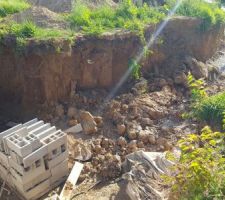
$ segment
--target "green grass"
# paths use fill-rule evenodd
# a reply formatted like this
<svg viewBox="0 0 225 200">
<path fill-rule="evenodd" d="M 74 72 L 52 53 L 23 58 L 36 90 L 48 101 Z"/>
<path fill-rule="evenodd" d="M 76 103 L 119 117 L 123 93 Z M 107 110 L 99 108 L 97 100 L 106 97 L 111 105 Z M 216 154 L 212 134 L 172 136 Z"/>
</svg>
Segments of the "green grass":
<svg viewBox="0 0 225 200">
<path fill-rule="evenodd" d="M 37 26 L 32 22 L 28 21 L 25 22 L 20 24 L 16 23 L 8 24 L 10 25 L 4 25 L 0 26 L 0 38 L 2 38 L 6 35 L 9 35 L 18 38 L 26 39 L 33 38 L 41 38 L 45 39 L 54 38 L 64 38 L 69 37 L 73 34 L 67 30 L 65 31 L 54 29 L 44 29 Z"/>
<path fill-rule="evenodd" d="M 213 25 L 220 24 L 225 22 L 225 12 L 221 9 L 219 8 L 219 4 L 217 3 L 208 3 L 202 0 L 183 0 L 183 1 L 178 9 L 177 8 L 176 14 L 179 15 L 184 16 L 197 17 L 203 19 L 204 21 L 201 28 L 206 29 Z M 176 1 L 174 0 L 168 0 L 167 3 L 169 9 L 171 9 L 176 3 Z"/>
<path fill-rule="evenodd" d="M 218 126 L 221 128 L 223 118 L 224 118 L 225 104 L 225 92 L 223 92 L 206 98 L 201 101 L 198 105 L 196 112 L 197 117 L 202 120 L 207 122 L 208 123 L 212 126 Z"/>
<path fill-rule="evenodd" d="M 122 29 L 140 32 L 143 32 L 144 28 L 146 24 L 155 24 L 162 20 L 164 16 L 164 13 L 158 11 L 158 9 L 145 5 L 142 7 L 137 7 L 129 0 L 124 0 L 119 6 L 119 7 L 115 9 L 105 6 L 92 10 L 85 5 L 81 3 L 78 4 L 67 18 L 70 23 L 72 29 L 78 31 L 88 34 L 93 35 L 97 35 L 107 31 L 110 31 L 114 29 Z"/>
<path fill-rule="evenodd" d="M 29 6 L 29 4 L 24 0 L 0 0 L 0 17 L 4 17 L 10 14 L 12 14 L 23 10 L 28 8 Z"/>
</svg>

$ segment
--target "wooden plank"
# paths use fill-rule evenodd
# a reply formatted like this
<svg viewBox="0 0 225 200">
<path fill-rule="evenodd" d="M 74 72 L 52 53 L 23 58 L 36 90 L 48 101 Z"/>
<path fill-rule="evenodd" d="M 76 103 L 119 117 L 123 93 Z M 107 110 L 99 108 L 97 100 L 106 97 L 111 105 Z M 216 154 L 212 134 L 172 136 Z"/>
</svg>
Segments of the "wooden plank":
<svg viewBox="0 0 225 200">
<path fill-rule="evenodd" d="M 81 172 L 83 168 L 83 164 L 78 162 L 75 162 L 75 163 L 67 180 L 63 188 L 61 193 L 60 194 L 60 200 L 70 200 L 70 199 L 72 195 L 73 189 L 74 189 Z"/>
</svg>

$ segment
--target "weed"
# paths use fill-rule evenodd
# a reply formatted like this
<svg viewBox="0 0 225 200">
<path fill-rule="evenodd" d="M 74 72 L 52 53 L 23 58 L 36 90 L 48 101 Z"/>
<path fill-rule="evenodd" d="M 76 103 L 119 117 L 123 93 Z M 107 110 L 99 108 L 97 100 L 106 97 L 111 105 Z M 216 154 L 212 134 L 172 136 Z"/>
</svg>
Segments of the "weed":
<svg viewBox="0 0 225 200">
<path fill-rule="evenodd" d="M 137 80 L 138 79 L 140 79 L 141 73 L 141 65 L 139 64 L 138 63 L 135 59 L 131 59 L 128 64 L 128 66 L 131 71 L 132 77 Z"/>
<path fill-rule="evenodd" d="M 1 0 L 0 3 L 0 17 L 4 17 L 8 15 L 8 14 L 12 14 L 26 9 L 30 6 L 29 5 L 25 0 Z"/>
</svg>

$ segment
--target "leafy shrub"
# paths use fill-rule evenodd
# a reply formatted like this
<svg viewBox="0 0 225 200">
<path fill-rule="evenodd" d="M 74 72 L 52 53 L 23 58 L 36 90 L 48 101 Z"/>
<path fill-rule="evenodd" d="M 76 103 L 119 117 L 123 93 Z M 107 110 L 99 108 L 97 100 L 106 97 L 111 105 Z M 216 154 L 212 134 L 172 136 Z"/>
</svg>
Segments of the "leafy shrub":
<svg viewBox="0 0 225 200">
<path fill-rule="evenodd" d="M 29 4 L 24 0 L 1 0 L 0 3 L 0 17 L 4 17 L 8 15 L 8 14 L 12 14 L 28 8 L 29 6 Z"/>
<path fill-rule="evenodd" d="M 141 73 L 141 65 L 139 64 L 138 63 L 135 59 L 131 59 L 128 64 L 129 70 L 131 70 L 131 74 L 133 78 L 137 80 L 138 79 L 140 79 Z"/>
<path fill-rule="evenodd" d="M 190 134 L 183 139 L 179 141 L 179 145 L 181 149 L 181 156 L 179 162 L 172 167 L 172 172 L 170 176 L 167 176 L 165 180 L 169 183 L 172 189 L 171 192 L 171 199 L 176 200 L 215 200 L 213 199 L 222 200 L 225 198 L 225 175 L 224 140 L 224 134 L 219 132 L 212 132 L 209 127 L 205 127 L 202 131 L 201 135 Z"/>
<path fill-rule="evenodd" d="M 206 1 L 202 0 L 183 0 L 181 4 L 176 11 L 176 14 L 179 15 L 185 16 L 196 17 L 203 19 L 203 21 L 202 28 L 205 29 L 209 28 L 212 24 L 213 25 L 224 23 L 225 19 L 225 12 L 219 8 L 218 4 L 216 3 L 207 3 Z M 175 0 L 174 0 L 168 0 L 167 3 L 170 9 L 171 8 L 177 3 Z"/>
</svg>

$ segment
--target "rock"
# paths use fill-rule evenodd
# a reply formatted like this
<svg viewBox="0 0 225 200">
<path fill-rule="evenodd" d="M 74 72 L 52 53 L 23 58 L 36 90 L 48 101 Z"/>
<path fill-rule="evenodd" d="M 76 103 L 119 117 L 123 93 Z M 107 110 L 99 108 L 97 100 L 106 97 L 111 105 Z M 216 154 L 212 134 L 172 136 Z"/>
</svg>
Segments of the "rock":
<svg viewBox="0 0 225 200">
<path fill-rule="evenodd" d="M 102 147 L 104 148 L 108 148 L 109 146 L 109 139 L 105 138 L 103 138 L 101 144 Z"/>
<path fill-rule="evenodd" d="M 207 78 L 208 76 L 208 70 L 206 65 L 202 62 L 196 60 L 196 59 L 189 56 L 188 55 L 185 59 L 185 63 L 189 69 L 190 69 L 193 76 L 197 79 L 203 78 Z"/>
<path fill-rule="evenodd" d="M 100 154 L 102 150 L 102 147 L 99 145 L 95 145 L 93 149 L 93 150 L 96 154 Z"/>
<path fill-rule="evenodd" d="M 149 138 L 148 140 L 149 134 L 150 133 L 144 130 L 143 130 L 139 132 L 138 135 L 138 139 L 144 143 L 145 144 L 147 144 L 149 141 L 148 142 Z"/>
<path fill-rule="evenodd" d="M 91 134 L 96 133 L 98 129 L 97 128 L 97 124 L 94 119 L 94 118 L 90 113 L 86 111 L 82 111 L 80 114 L 81 122 L 83 129 L 86 134 Z"/>
<path fill-rule="evenodd" d="M 187 77 L 185 73 L 183 72 L 181 72 L 175 75 L 174 76 L 174 82 L 179 85 L 181 85 L 187 87 L 188 85 Z"/>
<path fill-rule="evenodd" d="M 78 116 L 78 113 L 76 108 L 72 107 L 69 107 L 67 114 L 67 116 L 70 118 L 74 118 L 75 120 Z"/>
<path fill-rule="evenodd" d="M 71 127 L 77 125 L 78 123 L 78 121 L 74 119 L 68 121 L 68 125 Z"/>
<path fill-rule="evenodd" d="M 141 125 L 145 127 L 146 126 L 152 126 L 153 125 L 153 121 L 149 118 L 141 118 Z"/>
<path fill-rule="evenodd" d="M 60 104 L 56 106 L 56 110 L 55 110 L 57 117 L 61 117 L 64 116 L 64 109 L 63 105 Z"/>
<path fill-rule="evenodd" d="M 137 147 L 137 140 L 133 140 L 128 144 L 128 148 L 132 149 L 136 149 Z"/>
<path fill-rule="evenodd" d="M 97 117 L 94 117 L 95 122 L 96 122 L 98 127 L 102 127 L 103 125 L 103 118 L 99 116 L 95 116 Z"/>
<path fill-rule="evenodd" d="M 137 143 L 137 147 L 140 148 L 144 148 L 145 146 L 143 142 L 142 141 L 138 141 Z"/>
<path fill-rule="evenodd" d="M 132 88 L 132 92 L 136 95 L 140 95 L 146 93 L 148 89 L 148 84 L 147 80 L 142 77 L 139 81 L 139 82 L 135 84 L 134 88 Z"/>
<path fill-rule="evenodd" d="M 125 134 L 126 130 L 126 126 L 123 124 L 118 124 L 117 126 L 117 130 L 120 136 L 121 134 L 123 136 Z"/>
<path fill-rule="evenodd" d="M 148 141 L 149 143 L 154 145 L 155 143 L 156 145 L 156 138 L 153 134 L 149 134 L 148 137 Z"/>
<path fill-rule="evenodd" d="M 160 138 L 157 140 L 157 144 L 160 148 L 161 149 L 167 151 L 168 150 L 172 150 L 173 146 L 168 142 L 169 141 L 164 138 Z"/>
<path fill-rule="evenodd" d="M 156 120 L 160 119 L 164 117 L 166 113 L 164 109 L 158 106 L 158 107 L 147 108 L 149 109 L 147 111 L 149 115 L 152 119 Z"/>
<path fill-rule="evenodd" d="M 127 144 L 127 142 L 125 138 L 121 136 L 122 137 L 119 137 L 118 141 L 117 139 L 117 144 L 122 148 L 126 146 Z"/>
<path fill-rule="evenodd" d="M 128 131 L 127 129 L 128 138 L 131 140 L 133 140 L 137 138 L 137 133 L 135 129 L 129 129 Z"/>
</svg>

